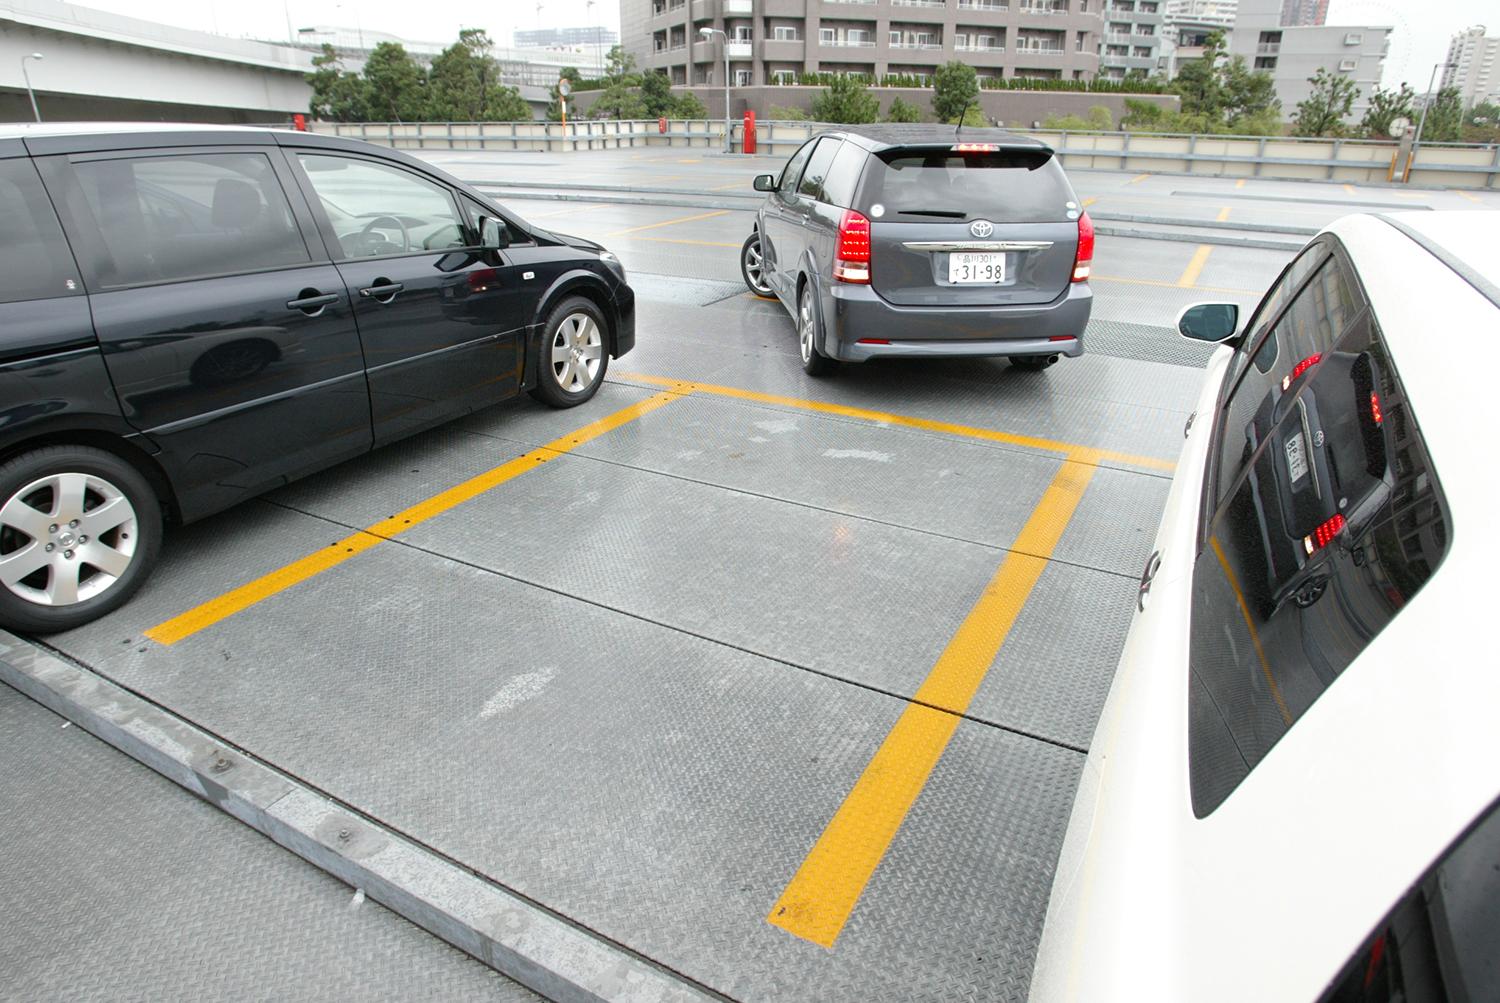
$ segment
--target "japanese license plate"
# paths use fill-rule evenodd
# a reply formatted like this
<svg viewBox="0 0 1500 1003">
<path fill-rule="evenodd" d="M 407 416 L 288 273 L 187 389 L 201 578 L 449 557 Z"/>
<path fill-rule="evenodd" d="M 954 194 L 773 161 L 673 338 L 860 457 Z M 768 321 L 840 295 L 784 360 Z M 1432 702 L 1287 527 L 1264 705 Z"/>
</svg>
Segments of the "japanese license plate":
<svg viewBox="0 0 1500 1003">
<path fill-rule="evenodd" d="M 1005 253 L 952 252 L 949 258 L 949 284 L 998 284 L 1005 282 Z"/>
<path fill-rule="evenodd" d="M 1284 446 L 1288 470 L 1291 480 L 1294 484 L 1307 475 L 1308 469 L 1304 446 L 1304 435 L 1299 432 L 1286 440 Z"/>
</svg>

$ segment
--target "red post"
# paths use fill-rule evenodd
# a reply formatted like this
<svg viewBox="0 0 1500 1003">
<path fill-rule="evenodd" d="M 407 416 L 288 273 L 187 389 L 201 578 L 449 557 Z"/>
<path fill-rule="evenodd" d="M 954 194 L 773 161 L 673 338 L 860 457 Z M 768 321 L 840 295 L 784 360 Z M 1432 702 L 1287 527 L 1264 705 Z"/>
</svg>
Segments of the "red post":
<svg viewBox="0 0 1500 1003">
<path fill-rule="evenodd" d="M 663 116 L 658 119 L 658 129 L 660 134 L 664 134 L 667 132 L 668 122 L 667 118 Z"/>
<path fill-rule="evenodd" d="M 744 116 L 744 129 L 742 147 L 742 153 L 752 155 L 756 153 L 755 112 L 751 109 L 747 109 Z"/>
<path fill-rule="evenodd" d="M 293 129 L 297 131 L 307 131 L 307 127 L 306 116 L 301 113 L 295 113 L 293 117 Z"/>
</svg>

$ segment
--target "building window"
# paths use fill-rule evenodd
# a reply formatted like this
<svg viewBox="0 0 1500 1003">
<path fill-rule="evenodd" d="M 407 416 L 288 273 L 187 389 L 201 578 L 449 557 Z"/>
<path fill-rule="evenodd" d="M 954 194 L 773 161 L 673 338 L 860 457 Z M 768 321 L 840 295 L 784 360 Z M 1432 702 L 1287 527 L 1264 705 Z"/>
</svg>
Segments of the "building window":
<svg viewBox="0 0 1500 1003">
<path fill-rule="evenodd" d="M 752 82 L 752 70 L 739 69 L 734 71 L 734 85 L 740 87 L 750 86 Z"/>
<path fill-rule="evenodd" d="M 967 33 L 955 33 L 953 37 L 954 41 L 954 46 L 956 50 L 967 49 L 969 44 L 969 37 Z"/>
<path fill-rule="evenodd" d="M 791 26 L 778 26 L 773 29 L 773 36 L 776 41 L 796 41 L 800 39 L 797 29 Z"/>
<path fill-rule="evenodd" d="M 821 43 L 829 45 L 836 44 L 836 33 L 835 29 L 829 28 L 819 28 L 819 38 Z"/>
<path fill-rule="evenodd" d="M 900 47 L 902 44 L 902 32 L 897 30 L 891 30 L 889 33 L 889 44 L 894 47 Z"/>
</svg>

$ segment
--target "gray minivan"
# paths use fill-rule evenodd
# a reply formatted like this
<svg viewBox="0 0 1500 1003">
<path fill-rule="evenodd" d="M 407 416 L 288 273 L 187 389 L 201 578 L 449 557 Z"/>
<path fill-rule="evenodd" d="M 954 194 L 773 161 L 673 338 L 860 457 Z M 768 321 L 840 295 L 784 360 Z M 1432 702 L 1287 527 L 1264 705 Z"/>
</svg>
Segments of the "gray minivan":
<svg viewBox="0 0 1500 1003">
<path fill-rule="evenodd" d="M 918 125 L 831 131 L 814 136 L 793 155 L 780 174 L 755 177 L 755 190 L 769 193 L 741 250 L 742 275 L 755 294 L 779 299 L 796 321 L 803 367 L 811 375 L 827 375 L 839 361 L 857 362 L 879 357 L 1007 357 L 1019 367 L 1040 371 L 1064 356 L 1081 356 L 1092 296 L 1088 283 L 1094 230 L 1052 149 L 1036 140 L 992 129 L 968 130 L 958 139 L 950 126 Z"/>
</svg>

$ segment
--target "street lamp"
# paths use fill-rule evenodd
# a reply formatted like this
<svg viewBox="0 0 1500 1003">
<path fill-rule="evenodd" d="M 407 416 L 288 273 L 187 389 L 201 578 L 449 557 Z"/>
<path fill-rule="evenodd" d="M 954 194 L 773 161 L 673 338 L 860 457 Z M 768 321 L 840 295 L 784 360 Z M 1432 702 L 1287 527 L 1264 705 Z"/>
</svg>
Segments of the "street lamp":
<svg viewBox="0 0 1500 1003">
<path fill-rule="evenodd" d="M 714 33 L 723 36 L 725 82 L 724 80 L 725 126 L 725 153 L 732 153 L 732 139 L 730 97 L 730 59 L 728 46 L 729 40 L 727 33 L 723 30 L 709 27 L 700 28 L 700 36 L 711 40 Z"/>
<path fill-rule="evenodd" d="M 41 61 L 45 58 L 41 52 L 35 52 L 21 57 L 21 69 L 36 122 L 42 122 L 36 98 L 27 72 L 26 65 L 27 60 L 34 60 Z"/>
<path fill-rule="evenodd" d="M 1429 82 L 1429 86 L 1416 132 L 1413 138 L 1413 142 L 1409 159 L 1407 173 L 1409 174 L 1411 164 L 1415 161 L 1428 111 L 1434 99 L 1433 92 L 1438 70 L 1456 68 L 1457 63 L 1440 63 L 1434 65 Z"/>
</svg>

